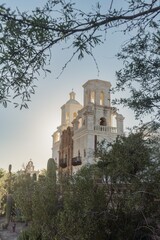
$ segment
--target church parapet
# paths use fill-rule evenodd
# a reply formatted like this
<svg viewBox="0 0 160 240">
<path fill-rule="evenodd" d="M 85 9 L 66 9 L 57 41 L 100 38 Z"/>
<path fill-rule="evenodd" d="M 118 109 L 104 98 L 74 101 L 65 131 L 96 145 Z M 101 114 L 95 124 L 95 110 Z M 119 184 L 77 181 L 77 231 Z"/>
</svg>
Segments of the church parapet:
<svg viewBox="0 0 160 240">
<path fill-rule="evenodd" d="M 117 135 L 117 128 L 116 127 L 112 127 L 106 126 L 97 125 L 95 126 L 94 127 L 95 132 L 96 131 L 105 132 L 112 133 L 116 133 Z"/>
</svg>

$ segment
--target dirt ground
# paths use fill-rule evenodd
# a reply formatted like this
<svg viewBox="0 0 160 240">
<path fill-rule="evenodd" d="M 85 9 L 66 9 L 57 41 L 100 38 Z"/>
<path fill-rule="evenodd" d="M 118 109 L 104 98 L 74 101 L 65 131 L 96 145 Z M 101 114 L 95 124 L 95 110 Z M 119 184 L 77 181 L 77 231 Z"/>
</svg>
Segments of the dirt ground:
<svg viewBox="0 0 160 240">
<path fill-rule="evenodd" d="M 13 222 L 10 222 L 10 223 L 7 230 L 3 230 L 0 228 L 0 240 L 17 240 L 20 233 L 25 227 L 25 223 L 16 222 L 15 231 L 14 233 L 13 228 Z M 5 222 L 5 218 L 0 217 L 0 225 L 1 227 L 1 224 Z"/>
</svg>

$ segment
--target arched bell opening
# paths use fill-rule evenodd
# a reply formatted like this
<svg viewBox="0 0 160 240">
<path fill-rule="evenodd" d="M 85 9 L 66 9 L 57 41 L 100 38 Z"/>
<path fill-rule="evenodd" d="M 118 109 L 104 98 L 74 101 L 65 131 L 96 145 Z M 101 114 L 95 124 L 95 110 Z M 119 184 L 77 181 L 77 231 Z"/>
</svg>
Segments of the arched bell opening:
<svg viewBox="0 0 160 240">
<path fill-rule="evenodd" d="M 101 118 L 100 119 L 100 125 L 103 126 L 107 126 L 107 123 L 105 118 L 103 117 Z"/>
</svg>

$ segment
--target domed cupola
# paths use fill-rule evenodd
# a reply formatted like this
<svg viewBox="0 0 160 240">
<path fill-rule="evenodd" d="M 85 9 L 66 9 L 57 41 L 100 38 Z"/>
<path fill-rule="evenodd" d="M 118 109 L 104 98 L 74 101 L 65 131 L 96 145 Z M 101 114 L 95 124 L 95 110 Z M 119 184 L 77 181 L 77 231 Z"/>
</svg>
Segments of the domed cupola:
<svg viewBox="0 0 160 240">
<path fill-rule="evenodd" d="M 63 127 L 63 129 L 69 127 L 67 126 L 72 126 L 72 121 L 76 118 L 78 111 L 82 109 L 82 105 L 75 99 L 75 95 L 76 95 L 74 91 L 72 90 L 73 91 L 69 93 L 69 97 L 70 97 L 69 99 L 61 108 L 62 111 L 61 124 Z"/>
</svg>

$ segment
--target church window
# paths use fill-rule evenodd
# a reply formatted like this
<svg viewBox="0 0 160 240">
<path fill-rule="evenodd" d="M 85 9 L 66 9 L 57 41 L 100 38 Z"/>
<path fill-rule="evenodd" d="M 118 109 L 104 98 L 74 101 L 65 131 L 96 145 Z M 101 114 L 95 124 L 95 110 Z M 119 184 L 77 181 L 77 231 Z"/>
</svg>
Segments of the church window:
<svg viewBox="0 0 160 240">
<path fill-rule="evenodd" d="M 100 117 L 100 125 L 102 126 L 106 126 L 107 125 L 106 120 L 103 116 L 101 119 Z"/>
<path fill-rule="evenodd" d="M 93 91 L 91 91 L 90 96 L 90 101 L 91 103 L 95 103 L 95 92 Z"/>
<path fill-rule="evenodd" d="M 70 113 L 66 112 L 66 120 L 69 120 L 69 114 Z"/>
<path fill-rule="evenodd" d="M 66 112 L 66 124 L 69 123 L 69 114 L 70 113 Z"/>
<path fill-rule="evenodd" d="M 73 118 L 74 120 L 77 116 L 77 113 L 75 111 L 73 114 Z"/>
<path fill-rule="evenodd" d="M 81 128 L 82 126 L 82 118 L 79 118 L 79 121 L 78 128 Z"/>
<path fill-rule="evenodd" d="M 103 90 L 100 94 L 100 105 L 104 105 L 104 93 Z"/>
<path fill-rule="evenodd" d="M 111 126 L 113 127 L 117 127 L 117 123 L 116 114 L 111 115 L 112 118 L 111 119 Z"/>
<path fill-rule="evenodd" d="M 73 92 L 73 88 L 72 91 L 70 94 L 70 99 L 75 99 L 75 93 Z"/>
<path fill-rule="evenodd" d="M 60 139 L 60 133 L 58 132 L 57 131 L 54 137 L 54 142 L 58 142 Z"/>
</svg>

